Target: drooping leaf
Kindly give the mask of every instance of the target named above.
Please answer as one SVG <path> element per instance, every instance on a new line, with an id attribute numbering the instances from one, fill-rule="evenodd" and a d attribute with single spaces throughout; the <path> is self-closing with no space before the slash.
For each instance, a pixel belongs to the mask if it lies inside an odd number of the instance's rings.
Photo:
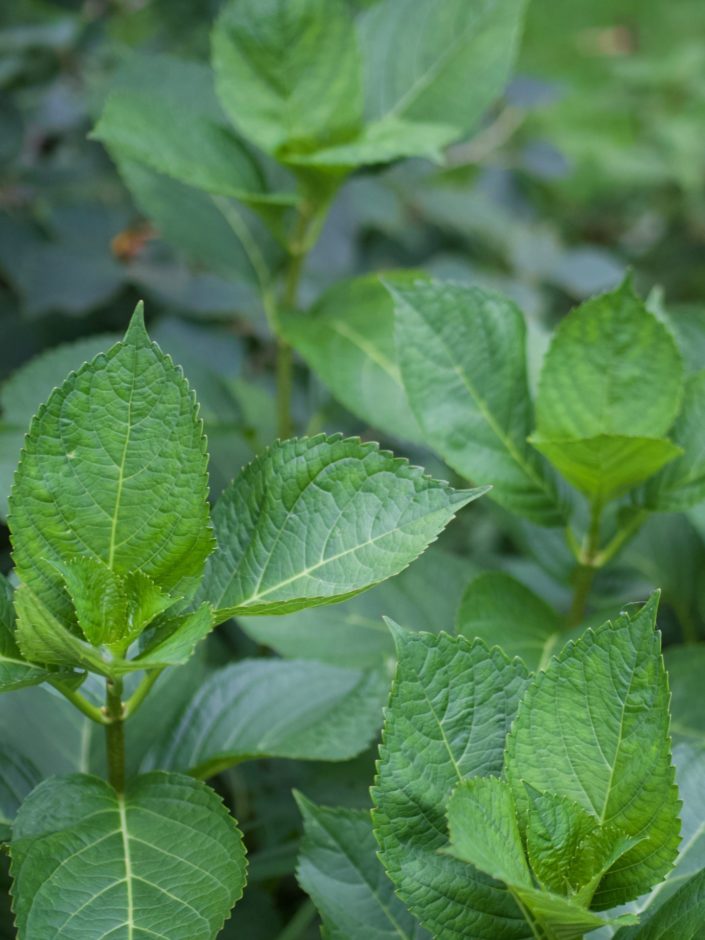
<path id="1" fill-rule="evenodd" d="M 505 780 L 489 776 L 471 778 L 460 783 L 451 796 L 447 810 L 450 844 L 448 851 L 457 858 L 470 864 L 510 886 L 532 887 L 531 871 L 528 866 L 520 833 L 511 789 Z"/>
<path id="2" fill-rule="evenodd" d="M 213 59 L 218 94 L 226 111 L 243 135 L 265 151 L 285 157 L 287 153 L 307 152 L 352 137 L 360 128 L 362 113 L 362 93 L 359 54 L 349 13 L 343 0 L 230 0 L 217 20 L 213 36 Z"/>
<path id="3" fill-rule="evenodd" d="M 401 118 L 411 122 L 428 122 L 456 127 L 458 137 L 470 131 L 496 97 L 501 93 L 508 78 L 520 35 L 524 5 L 522 0 L 482 2 L 478 0 L 387 0 L 373 6 L 361 17 L 359 33 L 364 67 L 366 116 L 373 121 L 388 117 Z"/>
<path id="4" fill-rule="evenodd" d="M 639 837 L 643 840 L 625 853 L 603 878 L 594 896 L 593 907 L 602 910 L 633 899 L 663 878 L 675 860 L 679 839 L 678 800 L 670 754 L 668 685 L 655 626 L 657 596 L 636 612 L 625 614 L 593 631 L 589 630 L 574 644 L 567 645 L 528 689 L 508 738 L 505 770 L 521 815 L 527 811 L 526 782 L 539 791 L 551 791 L 577 802 L 603 825 L 609 824 L 619 828 L 628 837 Z"/>
<path id="5" fill-rule="evenodd" d="M 394 657 L 394 643 L 382 617 L 387 616 L 411 630 L 447 631 L 454 622 L 464 582 L 474 570 L 466 558 L 451 554 L 434 544 L 408 568 L 393 578 L 334 607 L 314 607 L 283 616 L 238 617 L 238 623 L 256 642 L 269 646 L 282 656 L 317 660 L 335 665 L 362 668 L 377 667 L 384 660 Z"/>
<path id="6" fill-rule="evenodd" d="M 422 441 L 422 433 L 407 401 L 397 359 L 394 337 L 393 301 L 378 276 L 366 276 L 337 284 L 324 294 L 306 314 L 293 312 L 283 315 L 282 322 L 285 336 L 330 389 L 335 397 L 362 420 L 392 436 L 415 442 Z M 384 275 L 386 283 L 396 286 L 410 284 L 420 276 L 411 272 L 390 272 Z"/>
<path id="7" fill-rule="evenodd" d="M 644 500 L 648 508 L 659 511 L 674 512 L 683 511 L 705 500 L 705 442 L 702 431 L 705 420 L 705 370 L 690 376 L 686 383 L 682 409 L 671 431 L 672 440 L 684 451 L 682 455 L 661 470 L 645 487 Z"/>
<path id="8" fill-rule="evenodd" d="M 351 940 L 364 936 L 370 940 L 430 940 L 430 935 L 415 921 L 395 894 L 376 855 L 377 848 L 368 812 L 319 806 L 297 793 L 296 797 L 304 822 L 304 833 L 297 869 L 297 877 L 301 886 L 314 901 L 322 917 L 326 936 L 331 940 Z"/>
<path id="9" fill-rule="evenodd" d="M 603 435 L 575 440 L 571 439 L 547 439 L 538 434 L 529 436 L 529 441 L 555 466 L 570 483 L 590 497 L 603 503 L 620 495 L 651 477 L 683 453 L 681 448 L 666 438 L 628 436 L 624 435 Z"/>
<path id="10" fill-rule="evenodd" d="M 523 584 L 505 572 L 483 572 L 467 586 L 456 619 L 456 631 L 470 639 L 479 637 L 489 645 L 499 645 L 509 657 L 520 656 L 530 669 L 544 669 L 550 658 L 563 642 L 560 619 L 558 613 L 540 597 Z"/>
<path id="11" fill-rule="evenodd" d="M 40 772 L 30 760 L 10 745 L 3 743 L 0 747 L 0 843 L 10 841 L 13 823 L 18 810 L 26 797 L 41 780 Z"/>
<path id="12" fill-rule="evenodd" d="M 705 921 L 705 869 L 703 869 L 683 884 L 667 902 L 653 911 L 648 910 L 642 915 L 639 926 L 621 929 L 615 936 L 615 940 L 700 940 L 703 935 L 703 925 Z"/>
<path id="13" fill-rule="evenodd" d="M 41 784 L 24 803 L 15 822 L 12 850 L 13 896 L 18 930 L 23 937 L 62 936 L 69 940 L 87 940 L 99 933 L 121 940 L 168 933 L 170 940 L 213 940 L 244 888 L 246 868 L 245 851 L 239 831 L 217 795 L 204 784 L 181 775 L 154 773 L 133 780 L 124 794 L 118 794 L 100 778 L 78 775 L 50 779 Z"/>
<path id="14" fill-rule="evenodd" d="M 102 114 L 92 136 L 106 144 L 120 158 L 132 160 L 175 179 L 211 193 L 258 199 L 266 198 L 262 174 L 255 160 L 231 128 L 214 92 L 211 72 L 206 66 L 165 55 L 148 55 L 132 54 L 118 73 Z"/>
<path id="15" fill-rule="evenodd" d="M 482 489 L 456 491 L 372 444 L 335 436 L 320 435 L 277 443 L 250 464 L 217 501 L 213 517 L 218 547 L 208 564 L 199 597 L 213 603 L 218 623 L 235 614 L 283 613 L 347 598 L 401 571 L 429 545 L 460 508 L 483 493 Z"/>
<path id="16" fill-rule="evenodd" d="M 119 576 L 138 569 L 166 592 L 178 595 L 192 591 L 213 544 L 208 520 L 205 440 L 193 396 L 182 374 L 147 336 L 140 309 L 134 317 L 123 341 L 70 376 L 50 397 L 32 423 L 15 478 L 11 499 L 10 524 L 16 573 L 57 618 L 70 622 L 74 616 L 72 606 L 55 565 L 65 563 L 78 554 L 97 557 Z"/>
<path id="17" fill-rule="evenodd" d="M 398 639 L 399 661 L 386 715 L 377 779 L 373 792 L 373 825 L 380 848 L 380 858 L 401 899 L 432 935 L 454 940 L 465 940 L 469 935 L 484 940 L 496 940 L 499 919 L 507 940 L 525 940 L 531 933 L 517 905 L 497 882 L 454 858 L 438 853 L 448 842 L 445 819 L 447 803 L 455 787 L 465 778 L 501 774 L 505 738 L 528 678 L 519 660 L 509 661 L 499 649 L 488 650 L 481 641 L 470 644 L 464 637 L 401 632 Z"/>
<path id="18" fill-rule="evenodd" d="M 438 282 L 420 282 L 409 288 L 394 288 L 397 345 L 403 380 L 410 403 L 428 440 L 460 475 L 477 483 L 492 483 L 491 496 L 507 508 L 544 525 L 559 525 L 564 516 L 550 468 L 526 442 L 533 420 L 527 382 L 524 319 L 514 304 L 500 295 L 477 288 Z"/>
<path id="19" fill-rule="evenodd" d="M 146 766 L 187 771 L 203 778 L 242 761 L 263 757 L 281 757 L 306 760 L 347 760 L 364 750 L 379 728 L 388 681 L 381 671 L 366 672 L 307 661 L 247 660 L 221 668 L 208 677 L 165 739 L 155 743 Z"/>

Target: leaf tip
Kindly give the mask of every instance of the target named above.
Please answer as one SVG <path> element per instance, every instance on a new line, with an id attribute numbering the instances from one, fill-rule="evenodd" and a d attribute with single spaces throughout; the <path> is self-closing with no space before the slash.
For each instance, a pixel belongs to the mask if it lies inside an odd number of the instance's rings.
<path id="1" fill-rule="evenodd" d="M 397 653 L 399 653 L 401 646 L 406 635 L 406 631 L 395 621 L 388 617 L 384 616 L 383 620 L 390 632 L 396 648 Z"/>
<path id="2" fill-rule="evenodd" d="M 145 323 L 144 312 L 144 303 L 141 299 L 137 304 L 133 313 L 127 330 L 124 337 L 124 343 L 135 346 L 142 346 L 150 343 Z"/>

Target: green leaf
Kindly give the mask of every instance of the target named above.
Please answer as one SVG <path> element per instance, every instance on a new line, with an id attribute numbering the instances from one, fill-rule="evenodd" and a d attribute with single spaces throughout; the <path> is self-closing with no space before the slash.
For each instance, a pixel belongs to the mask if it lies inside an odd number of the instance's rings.
<path id="1" fill-rule="evenodd" d="M 628 914 L 606 919 L 593 912 L 582 907 L 574 901 L 560 896 L 530 888 L 518 887 L 515 894 L 538 922 L 547 926 L 549 930 L 548 936 L 557 940 L 583 940 L 585 933 L 609 925 L 633 924 L 636 920 L 636 916 Z"/>
<path id="2" fill-rule="evenodd" d="M 347 598 L 401 571 L 429 545 L 460 508 L 482 494 L 482 489 L 457 491 L 372 444 L 335 436 L 320 435 L 277 443 L 253 461 L 219 498 L 213 516 L 218 547 L 208 564 L 199 597 L 213 603 L 218 623 L 236 614 L 283 613 Z"/>
<path id="3" fill-rule="evenodd" d="M 449 940 L 467 940 L 468 936 L 494 940 L 500 920 L 505 940 L 524 940 L 530 934 L 518 906 L 497 882 L 454 858 L 438 852 L 447 845 L 446 806 L 453 790 L 464 778 L 501 774 L 505 738 L 527 680 L 526 670 L 518 659 L 510 662 L 499 649 L 488 650 L 481 640 L 471 644 L 463 637 L 398 632 L 399 660 L 386 714 L 377 780 L 373 792 L 373 825 L 380 848 L 380 858 L 400 897 L 431 934 Z"/>
<path id="4" fill-rule="evenodd" d="M 264 180 L 255 160 L 232 130 L 214 92 L 211 71 L 204 65 L 152 53 L 148 55 L 133 54 L 117 74 L 114 88 L 108 96 L 103 113 L 91 136 L 115 151 L 117 157 L 136 161 L 168 176 L 211 193 L 260 199 L 264 196 Z"/>
<path id="5" fill-rule="evenodd" d="M 705 921 L 705 868 L 690 878 L 667 902 L 652 912 L 648 911 L 642 918 L 640 925 L 632 928 L 624 928 L 615 935 L 615 940 L 701 940 L 703 925 Z"/>
<path id="6" fill-rule="evenodd" d="M 337 283 L 322 295 L 304 316 L 299 312 L 282 313 L 283 334 L 345 407 L 372 427 L 377 428 L 390 436 L 416 442 L 423 441 L 422 433 L 408 403 L 398 364 L 394 338 L 394 315 L 392 298 L 377 276 L 367 276 Z M 385 283 L 397 286 L 409 285 L 420 276 L 411 272 L 391 272 L 385 275 Z"/>
<path id="7" fill-rule="evenodd" d="M 702 431 L 705 420 L 705 371 L 701 371 L 687 379 L 682 409 L 671 431 L 672 440 L 683 450 L 682 455 L 667 466 L 645 486 L 644 501 L 647 507 L 656 511 L 675 512 L 683 511 L 705 500 L 705 442 Z"/>
<path id="8" fill-rule="evenodd" d="M 283 616 L 238 617 L 238 624 L 257 642 L 270 647 L 284 657 L 310 659 L 353 668 L 371 668 L 394 656 L 394 643 L 382 617 L 388 616 L 410 629 L 436 631 L 447 629 L 454 621 L 464 582 L 472 568 L 466 558 L 450 554 L 434 544 L 408 568 L 393 578 L 334 607 L 311 608 Z"/>
<path id="9" fill-rule="evenodd" d="M 87 364 L 55 390 L 32 422 L 10 497 L 10 524 L 16 573 L 58 620 L 71 623 L 75 614 L 57 567 L 80 555 L 99 559 L 121 577 L 137 570 L 151 578 L 159 588 L 176 596 L 193 591 L 212 546 L 208 508 L 205 440 L 194 397 L 180 371 L 148 337 L 139 307 L 122 342 Z"/>
<path id="10" fill-rule="evenodd" d="M 230 0 L 217 20 L 213 35 L 213 58 L 217 91 L 225 109 L 242 134 L 267 152 L 284 157 L 289 153 L 306 152 L 348 139 L 360 129 L 362 113 L 362 93 L 359 54 L 348 10 L 343 0 Z"/>
<path id="11" fill-rule="evenodd" d="M 578 803 L 602 824 L 619 828 L 627 836 L 644 840 L 629 850 L 606 874 L 593 897 L 595 909 L 605 909 L 633 899 L 663 878 L 675 859 L 679 838 L 678 799 L 670 753 L 668 684 L 655 627 L 657 595 L 640 609 L 585 633 L 575 644 L 569 643 L 527 690 L 507 741 L 506 770 L 521 816 L 527 812 L 526 782 L 539 791 L 551 791 Z"/>
<path id="12" fill-rule="evenodd" d="M 525 856 L 511 789 L 505 781 L 495 777 L 475 777 L 461 782 L 454 791 L 448 803 L 447 811 L 451 854 L 510 886 L 532 886 L 531 873 Z"/>
<path id="13" fill-rule="evenodd" d="M 10 841 L 14 819 L 22 803 L 27 796 L 41 780 L 40 772 L 32 762 L 10 745 L 3 743 L 0 747 L 0 843 Z"/>
<path id="14" fill-rule="evenodd" d="M 359 32 L 364 68 L 366 114 L 370 120 L 392 117 L 409 121 L 454 126 L 459 137 L 473 128 L 507 83 L 520 35 L 524 5 L 523 0 L 481 2 L 476 0 L 386 0 L 371 7 L 361 18 Z"/>
<path id="15" fill-rule="evenodd" d="M 64 937 L 68 940 L 88 940 L 95 937 L 97 927 L 103 935 L 127 940 L 131 937 L 163 936 L 166 928 L 170 940 L 213 940 L 242 893 L 246 872 L 245 851 L 239 831 L 217 795 L 204 784 L 184 776 L 153 773 L 133 780 L 123 796 L 97 777 L 78 775 L 50 779 L 41 784 L 24 803 L 15 822 L 12 850 L 13 898 L 19 934 L 28 937 Z"/>
<path id="16" fill-rule="evenodd" d="M 417 924 L 397 897 L 376 855 L 377 848 L 368 812 L 364 811 L 318 806 L 299 794 L 295 794 L 304 822 L 304 833 L 297 868 L 297 880 L 313 900 L 321 914 L 326 936 L 330 940 L 354 940 L 363 936 L 369 940 L 430 940 L 430 935 Z"/>
<path id="17" fill-rule="evenodd" d="M 16 638 L 15 612 L 13 602 L 13 593 L 8 581 L 0 575 L 0 693 L 17 690 L 24 687 L 40 683 L 50 676 L 48 671 L 25 661 L 17 645 Z"/>
<path id="18" fill-rule="evenodd" d="M 64 565 L 56 566 L 62 575 L 75 610 L 78 623 L 86 639 L 94 646 L 119 644 L 127 632 L 128 618 L 128 601 L 121 580 L 106 564 L 94 557 L 76 556 Z"/>
<path id="19" fill-rule="evenodd" d="M 672 333 L 645 307 L 628 280 L 615 291 L 589 300 L 566 317 L 557 328 L 543 364 L 536 407 L 536 427 L 541 440 L 577 440 L 607 436 L 660 438 L 669 430 L 680 408 L 683 390 L 683 363 Z"/>
<path id="20" fill-rule="evenodd" d="M 470 639 L 478 637 L 490 646 L 499 645 L 509 657 L 519 656 L 530 669 L 544 669 L 551 656 L 563 644 L 562 627 L 558 613 L 541 598 L 522 583 L 504 572 L 483 572 L 467 586 L 456 619 L 456 631 Z"/>
<path id="21" fill-rule="evenodd" d="M 526 328 L 522 314 L 512 302 L 495 293 L 450 283 L 420 282 L 409 288 L 392 288 L 396 312 L 396 336 L 403 381 L 412 408 L 428 440 L 457 472 L 474 482 L 493 484 L 492 497 L 508 509 L 546 525 L 558 525 L 565 518 L 550 469 L 525 441 L 534 421 L 527 383 L 525 342 Z"/>
<path id="22" fill-rule="evenodd" d="M 146 766 L 182 770 L 206 778 L 241 761 L 264 757 L 337 761 L 350 759 L 368 746 L 380 725 L 388 681 L 380 671 L 365 672 L 305 661 L 247 660 L 222 668 L 208 677 L 165 739 L 156 743 Z"/>
<path id="23" fill-rule="evenodd" d="M 605 872 L 632 847 L 642 841 L 641 837 L 630 838 L 613 825 L 599 826 L 597 819 L 575 802 L 554 793 L 540 793 L 526 784 L 530 805 L 527 821 L 527 851 L 533 872 L 543 887 L 558 894 L 573 896 L 581 906 L 589 906 L 596 888 Z"/>
<path id="24" fill-rule="evenodd" d="M 390 162 L 401 158 L 418 156 L 441 162 L 443 149 L 458 137 L 458 128 L 443 124 L 421 123 L 400 119 L 392 115 L 365 127 L 357 138 L 349 142 L 304 154 L 296 154 L 286 159 L 291 166 L 306 166 L 347 170 L 362 166 Z"/>
<path id="25" fill-rule="evenodd" d="M 121 647 L 118 651 L 105 644 L 97 646 L 85 641 L 64 626 L 49 610 L 27 585 L 23 583 L 15 593 L 18 622 L 17 637 L 22 654 L 32 662 L 48 665 L 59 665 L 82 668 L 106 677 L 120 676 L 132 672 L 183 664 L 192 655 L 197 644 L 214 628 L 212 609 L 205 602 L 193 612 L 164 620 L 154 631 L 145 648 L 133 659 L 123 659 Z"/>
<path id="26" fill-rule="evenodd" d="M 646 480 L 683 453 L 681 448 L 666 438 L 642 437 L 603 434 L 581 439 L 548 439 L 535 433 L 528 439 L 562 474 L 575 487 L 594 499 L 603 502 L 614 498 Z"/>

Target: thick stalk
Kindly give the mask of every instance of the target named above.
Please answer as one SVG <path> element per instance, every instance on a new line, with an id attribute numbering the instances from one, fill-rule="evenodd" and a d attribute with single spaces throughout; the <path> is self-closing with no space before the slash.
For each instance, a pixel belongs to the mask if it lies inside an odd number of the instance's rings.
<path id="1" fill-rule="evenodd" d="M 567 620 L 567 627 L 578 626 L 583 620 L 589 595 L 598 566 L 596 562 L 599 551 L 600 529 L 603 507 L 601 502 L 596 501 L 592 504 L 588 531 L 578 559 L 579 563 L 575 577 L 573 598 Z"/>
<path id="2" fill-rule="evenodd" d="M 124 727 L 124 708 L 122 700 L 122 679 L 107 679 L 106 688 L 106 702 L 104 710 L 107 721 L 106 728 L 106 751 L 109 782 L 118 793 L 123 793 L 125 786 L 125 750 Z"/>
<path id="3" fill-rule="evenodd" d="M 298 292 L 301 275 L 306 256 L 311 247 L 308 236 L 312 218 L 310 212 L 305 207 L 300 210 L 298 220 L 289 247 L 289 260 L 280 305 L 285 310 L 295 309 L 298 301 Z M 282 439 L 290 438 L 293 432 L 292 409 L 293 375 L 293 353 L 291 347 L 282 337 L 277 323 L 277 360 L 276 364 L 278 435 Z"/>

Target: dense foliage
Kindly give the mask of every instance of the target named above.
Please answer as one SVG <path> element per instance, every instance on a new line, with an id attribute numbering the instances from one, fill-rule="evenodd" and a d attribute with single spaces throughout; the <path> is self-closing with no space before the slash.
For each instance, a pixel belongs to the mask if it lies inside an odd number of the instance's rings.
<path id="1" fill-rule="evenodd" d="M 705 311 L 701 257 L 705 227 L 705 60 L 702 4 L 553 4 L 545 0 L 150 0 L 146 3 L 21 0 L 0 10 L 0 367 L 0 513 L 5 531 L 0 598 L 0 937 L 34 940 L 226 939 L 476 940 L 699 940 L 705 921 L 705 711 L 701 688 L 705 657 Z"/>

